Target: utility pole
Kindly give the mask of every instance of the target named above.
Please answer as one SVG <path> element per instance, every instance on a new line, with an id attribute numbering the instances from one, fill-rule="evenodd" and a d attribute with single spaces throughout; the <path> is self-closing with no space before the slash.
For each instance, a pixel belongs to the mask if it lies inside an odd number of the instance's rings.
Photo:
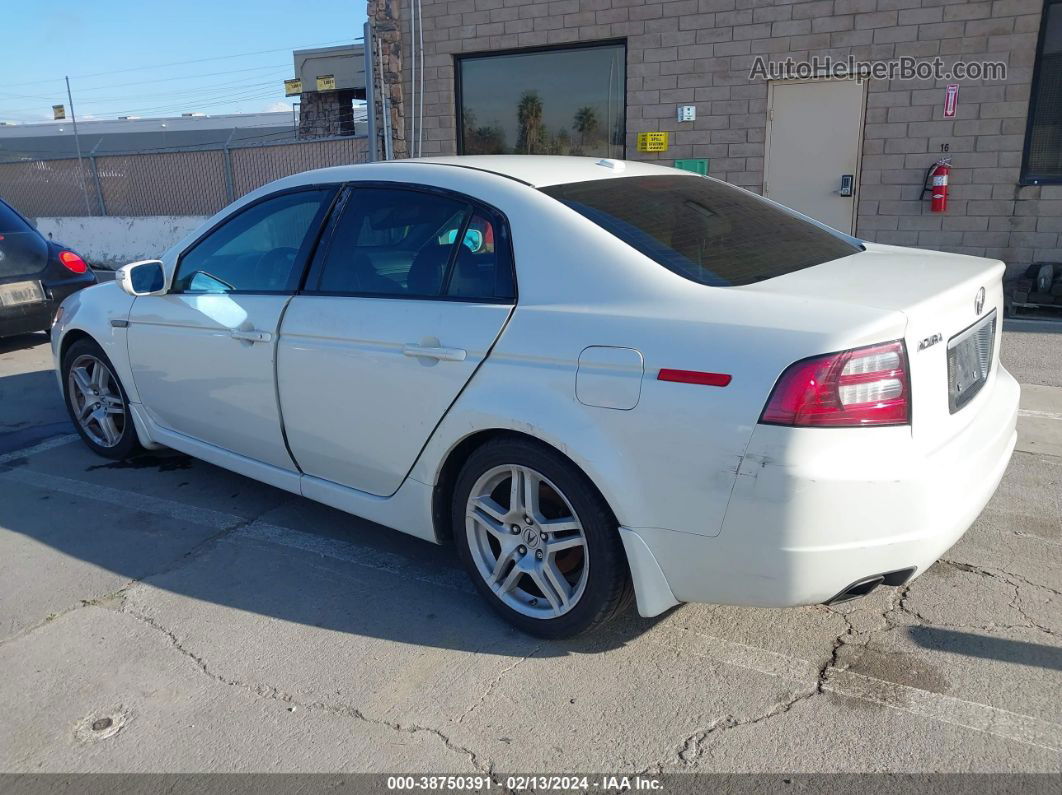
<path id="1" fill-rule="evenodd" d="M 369 149 L 369 157 L 371 162 L 378 160 L 380 147 L 377 135 L 377 123 L 375 85 L 375 78 L 373 66 L 374 55 L 373 48 L 373 32 L 370 24 L 367 20 L 363 27 L 363 40 L 365 81 L 366 89 L 366 102 Z"/>
<path id="2" fill-rule="evenodd" d="M 74 109 L 68 75 L 65 78 L 71 115 L 76 147 L 81 185 L 87 212 L 91 216 L 93 214 L 88 195 L 87 186 L 85 179 L 82 157 L 76 121 L 76 114 Z"/>

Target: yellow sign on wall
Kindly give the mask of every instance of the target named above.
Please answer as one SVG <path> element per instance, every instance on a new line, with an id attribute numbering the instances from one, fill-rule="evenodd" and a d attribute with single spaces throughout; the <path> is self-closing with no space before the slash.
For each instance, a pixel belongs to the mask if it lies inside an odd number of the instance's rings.
<path id="1" fill-rule="evenodd" d="M 316 87 L 318 91 L 327 91 L 336 89 L 336 83 L 334 75 L 324 75 L 322 76 L 317 76 L 316 81 Z"/>
<path id="2" fill-rule="evenodd" d="M 62 105 L 52 105 L 53 113 L 53 119 L 58 120 L 65 119 L 65 107 Z"/>
<path id="3" fill-rule="evenodd" d="M 289 79 L 284 81 L 285 96 L 289 96 L 300 95 L 302 91 L 302 86 L 301 79 L 295 78 L 297 79 Z"/>
<path id="4" fill-rule="evenodd" d="M 637 150 L 640 152 L 663 152 L 668 150 L 668 132 L 644 132 L 637 135 Z"/>

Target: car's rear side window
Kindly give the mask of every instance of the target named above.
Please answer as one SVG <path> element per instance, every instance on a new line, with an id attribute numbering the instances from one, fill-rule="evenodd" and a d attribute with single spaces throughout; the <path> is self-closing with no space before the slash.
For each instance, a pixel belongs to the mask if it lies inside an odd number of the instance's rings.
<path id="1" fill-rule="evenodd" d="M 0 234 L 12 234 L 19 233 L 36 234 L 35 229 L 24 220 L 18 213 L 14 211 L 4 202 L 0 202 Z"/>
<path id="2" fill-rule="evenodd" d="M 658 263 L 691 280 L 711 286 L 737 286 L 758 282 L 856 253 L 861 249 L 838 233 L 832 233 L 755 196 L 715 180 L 678 174 L 613 178 L 543 187 L 542 191 L 575 210 Z"/>
<path id="3" fill-rule="evenodd" d="M 460 196 L 396 187 L 353 187 L 337 221 L 330 239 L 320 253 L 308 284 L 308 293 L 408 298 L 448 298 L 471 301 L 510 301 L 514 294 L 507 233 L 493 213 L 482 210 Z"/>

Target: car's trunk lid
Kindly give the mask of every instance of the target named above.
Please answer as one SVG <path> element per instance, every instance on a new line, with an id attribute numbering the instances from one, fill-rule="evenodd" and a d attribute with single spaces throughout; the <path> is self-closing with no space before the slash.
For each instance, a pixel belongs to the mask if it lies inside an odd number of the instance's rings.
<path id="1" fill-rule="evenodd" d="M 911 369 L 912 425 L 914 438 L 927 449 L 936 448 L 963 430 L 976 415 L 993 382 L 998 356 L 1003 311 L 1002 280 L 1004 264 L 995 260 L 867 243 L 864 252 L 738 289 L 799 295 L 903 312 L 908 321 L 904 337 Z M 982 389 L 971 382 L 984 368 L 988 370 Z"/>

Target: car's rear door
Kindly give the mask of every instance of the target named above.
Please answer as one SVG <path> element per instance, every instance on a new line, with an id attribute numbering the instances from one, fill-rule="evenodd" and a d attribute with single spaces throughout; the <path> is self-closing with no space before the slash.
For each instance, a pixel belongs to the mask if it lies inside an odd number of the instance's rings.
<path id="1" fill-rule="evenodd" d="M 160 427 L 288 471 L 296 469 L 284 445 L 274 378 L 277 338 L 282 312 L 299 285 L 307 258 L 337 189 L 328 187 L 280 192 L 245 207 L 213 229 L 182 254 L 168 294 L 137 298 L 129 315 L 128 346 L 134 381 L 147 413 Z"/>
<path id="2" fill-rule="evenodd" d="M 278 388 L 288 444 L 303 473 L 376 495 L 390 495 L 397 490 L 435 427 L 486 356 L 507 321 L 516 300 L 508 228 L 501 214 L 462 196 L 437 190 L 392 184 L 374 184 L 349 187 L 320 245 L 303 292 L 293 298 L 284 316 L 278 352 Z"/>

